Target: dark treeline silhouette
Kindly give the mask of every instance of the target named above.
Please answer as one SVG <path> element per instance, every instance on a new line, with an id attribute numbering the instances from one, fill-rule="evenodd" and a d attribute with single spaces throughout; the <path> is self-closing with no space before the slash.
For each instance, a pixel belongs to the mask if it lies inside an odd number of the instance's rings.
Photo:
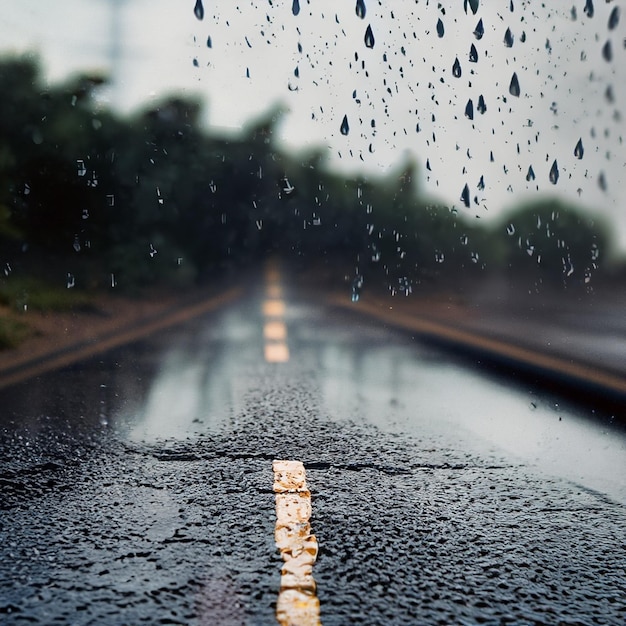
<path id="1" fill-rule="evenodd" d="M 22 271 L 60 282 L 69 274 L 77 287 L 98 288 L 113 285 L 128 289 L 158 282 L 187 284 L 204 279 L 229 267 L 253 263 L 271 253 L 310 261 L 339 258 L 352 268 L 355 295 L 365 274 L 394 291 L 409 293 L 418 285 L 448 286 L 499 273 L 525 285 L 588 286 L 609 254 L 608 228 L 568 205 L 547 198 L 525 206 L 488 228 L 416 193 L 416 165 L 410 163 L 383 177 L 346 178 L 330 171 L 320 150 L 291 154 L 279 148 L 273 134 L 281 114 L 279 109 L 250 124 L 236 140 L 219 137 L 201 127 L 202 102 L 192 98 L 169 97 L 131 117 L 121 117 L 94 98 L 103 80 L 96 76 L 79 76 L 61 84 L 46 86 L 32 57 L 5 58 L 0 65 L 0 261 L 7 277 Z"/>

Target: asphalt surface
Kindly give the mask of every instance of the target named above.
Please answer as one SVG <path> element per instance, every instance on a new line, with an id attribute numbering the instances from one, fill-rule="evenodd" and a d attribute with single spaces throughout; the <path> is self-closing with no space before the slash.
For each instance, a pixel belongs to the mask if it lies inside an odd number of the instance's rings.
<path id="1" fill-rule="evenodd" d="M 105 353 L 0 391 L 0 624 L 274 624 L 282 559 L 274 543 L 275 519 L 272 459 L 302 460 L 313 502 L 311 525 L 320 546 L 314 570 L 323 624 L 625 624 L 626 613 L 626 432 L 610 415 L 571 403 L 547 390 L 494 374 L 347 311 L 342 313 L 283 288 L 289 361 L 269 363 L 262 305 L 269 287 L 259 278 L 238 301 Z"/>

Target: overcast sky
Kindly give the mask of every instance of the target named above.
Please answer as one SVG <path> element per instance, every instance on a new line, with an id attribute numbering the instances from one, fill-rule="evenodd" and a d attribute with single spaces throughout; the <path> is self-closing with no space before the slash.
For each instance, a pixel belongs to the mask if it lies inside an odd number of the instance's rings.
<path id="1" fill-rule="evenodd" d="M 481 3 L 475 16 L 463 1 L 398 0 L 394 3 L 365 0 L 365 16 L 356 15 L 355 0 L 301 0 L 298 15 L 294 15 L 293 0 L 222 2 L 204 0 L 203 20 L 194 15 L 195 0 L 19 0 L 0 0 L 0 40 L 8 51 L 35 50 L 41 55 L 47 76 L 54 81 L 80 69 L 114 71 L 115 87 L 106 96 L 118 107 L 130 111 L 168 91 L 179 90 L 206 98 L 209 124 L 235 130 L 280 101 L 289 111 L 280 127 L 283 140 L 292 147 L 327 146 L 330 164 L 346 171 L 386 172 L 412 155 L 422 167 L 422 190 L 470 215 L 486 220 L 531 194 L 558 193 L 610 217 L 617 226 L 618 242 L 626 250 L 626 150 L 623 142 L 626 81 L 626 16 L 623 2 L 595 0 L 593 17 L 585 9 L 586 0 L 546 3 L 503 0 Z M 519 81 L 519 97 L 509 93 L 514 72 Z M 471 207 L 465 207 L 460 195 L 467 183 Z M 550 180 L 550 171 L 556 159 L 559 176 L 555 185 Z M 585 152 L 580 160 L 573 152 L 580 138 Z M 481 18 L 485 33 L 479 40 L 474 32 Z M 349 125 L 348 135 L 339 130 L 345 115 Z M 367 45 L 364 36 L 369 25 L 374 39 Z M 473 121 L 465 113 L 470 99 L 473 106 Z M 458 57 L 461 76 L 454 76 L 453 65 Z M 487 107 L 483 115 L 478 108 L 481 94 Z M 470 61 L 471 44 L 476 48 L 477 60 Z M 537 178 L 526 181 L 530 165 Z"/>

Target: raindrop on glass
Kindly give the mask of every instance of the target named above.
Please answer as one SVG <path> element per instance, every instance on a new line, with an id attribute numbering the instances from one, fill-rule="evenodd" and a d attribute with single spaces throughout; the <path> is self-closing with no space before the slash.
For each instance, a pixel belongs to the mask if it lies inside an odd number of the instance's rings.
<path id="1" fill-rule="evenodd" d="M 75 279 L 74 275 L 68 272 L 67 275 L 66 285 L 67 289 L 74 288 L 75 286 Z"/>
<path id="2" fill-rule="evenodd" d="M 195 6 L 194 9 L 194 14 L 198 20 L 203 20 L 204 16 L 204 9 L 203 5 L 202 0 L 196 0 Z"/>
<path id="3" fill-rule="evenodd" d="M 477 109 L 481 114 L 485 113 L 487 109 L 485 101 L 483 96 L 482 93 L 479 97 L 477 105 Z"/>
<path id="4" fill-rule="evenodd" d="M 443 37 L 445 32 L 444 25 L 441 19 L 439 18 L 437 22 L 436 30 L 437 30 L 438 37 L 442 38 Z"/>
<path id="5" fill-rule="evenodd" d="M 300 11 L 300 7 L 299 0 L 293 0 L 292 8 L 292 12 L 294 16 L 297 16 L 298 15 Z"/>
<path id="6" fill-rule="evenodd" d="M 484 28 L 482 18 L 481 18 L 477 24 L 473 33 L 475 35 L 476 39 L 480 40 L 483 37 L 484 33 Z"/>
<path id="7" fill-rule="evenodd" d="M 465 110 L 465 115 L 468 119 L 473 120 L 474 116 L 474 110 L 473 103 L 472 99 L 469 99 L 466 105 Z"/>
<path id="8" fill-rule="evenodd" d="M 607 62 L 611 62 L 613 58 L 613 54 L 611 40 L 607 40 L 605 44 L 602 49 L 602 55 L 603 57 Z"/>
<path id="9" fill-rule="evenodd" d="M 474 14 L 478 11 L 479 5 L 479 0 L 464 0 L 464 9 L 467 14 L 467 10 L 468 4 L 471 9 L 473 14 Z"/>
<path id="10" fill-rule="evenodd" d="M 344 115 L 340 128 L 340 131 L 342 135 L 348 135 L 349 131 L 349 126 L 348 122 L 347 115 Z"/>
<path id="11" fill-rule="evenodd" d="M 526 179 L 529 183 L 531 180 L 535 180 L 536 176 L 532 166 L 529 166 L 528 171 L 526 177 Z"/>
<path id="12" fill-rule="evenodd" d="M 212 48 L 212 40 L 211 36 L 208 36 L 207 40 L 207 44 L 206 44 L 208 48 Z"/>
<path id="13" fill-rule="evenodd" d="M 454 62 L 452 69 L 452 71 L 453 75 L 457 78 L 461 77 L 462 73 L 462 71 L 460 63 L 457 56 Z"/>
<path id="14" fill-rule="evenodd" d="M 557 184 L 559 176 L 559 172 L 558 167 L 557 160 L 555 159 L 550 170 L 549 177 L 549 179 L 552 184 Z"/>
<path id="15" fill-rule="evenodd" d="M 369 48 L 373 48 L 375 43 L 375 41 L 373 33 L 370 25 L 369 24 L 366 30 L 364 39 L 365 43 L 365 45 Z"/>
<path id="16" fill-rule="evenodd" d="M 514 71 L 511 80 L 509 87 L 509 93 L 515 97 L 519 97 L 520 95 L 520 87 L 517 75 Z"/>
<path id="17" fill-rule="evenodd" d="M 475 63 L 478 61 L 478 53 L 476 48 L 474 44 L 471 44 L 469 56 L 469 61 Z"/>
<path id="18" fill-rule="evenodd" d="M 464 187 L 460 198 L 463 202 L 466 207 L 469 208 L 470 206 L 470 193 L 468 184 L 466 183 Z"/>
<path id="19" fill-rule="evenodd" d="M 618 6 L 615 6 L 612 11 L 609 18 L 608 25 L 609 30 L 612 30 L 618 25 L 620 17 L 620 10 Z"/>
<path id="20" fill-rule="evenodd" d="M 602 191 L 606 191 L 608 186 L 604 172 L 600 172 L 599 176 L 598 177 L 598 185 Z"/>
<path id="21" fill-rule="evenodd" d="M 364 19 L 364 18 L 366 14 L 366 8 L 364 0 L 357 0 L 356 3 L 356 15 L 362 19 Z"/>
<path id="22" fill-rule="evenodd" d="M 578 159 L 582 159 L 584 154 L 584 150 L 582 142 L 582 139 L 580 138 L 577 143 L 575 147 L 574 154 Z"/>
<path id="23" fill-rule="evenodd" d="M 507 28 L 506 33 L 505 31 L 504 42 L 505 46 L 510 48 L 512 47 L 514 42 L 514 38 L 510 29 L 511 28 Z"/>
<path id="24" fill-rule="evenodd" d="M 507 233 L 509 236 L 513 236 L 515 233 L 515 228 L 513 224 L 511 222 L 506 228 Z"/>
<path id="25" fill-rule="evenodd" d="M 593 1 L 591 0 L 586 0 L 586 5 L 585 3 L 584 11 L 590 19 L 594 16 L 594 8 Z"/>

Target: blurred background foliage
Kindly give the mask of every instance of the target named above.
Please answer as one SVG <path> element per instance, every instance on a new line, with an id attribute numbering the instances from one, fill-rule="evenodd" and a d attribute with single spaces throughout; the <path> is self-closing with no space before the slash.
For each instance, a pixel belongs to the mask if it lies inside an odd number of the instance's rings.
<path id="1" fill-rule="evenodd" d="M 221 137 L 201 127 L 202 102 L 178 95 L 166 98 L 131 117 L 120 117 L 96 99 L 103 77 L 77 76 L 61 84 L 45 85 L 34 57 L 6 57 L 0 63 L 0 259 L 3 287 L 17 276 L 35 276 L 51 284 L 89 290 L 116 287 L 128 291 L 152 284 L 188 285 L 207 280 L 226 269 L 255 263 L 267 255 L 290 257 L 304 264 L 324 262 L 337 268 L 343 280 L 349 271 L 355 299 L 365 281 L 399 293 L 464 287 L 495 276 L 518 289 L 589 289 L 615 271 L 609 226 L 581 210 L 542 196 L 495 222 L 469 218 L 419 193 L 417 164 L 408 163 L 384 176 L 346 178 L 328 169 L 319 150 L 295 154 L 281 150 L 273 136 L 282 113 L 278 109 L 251 123 L 237 139 Z"/>

